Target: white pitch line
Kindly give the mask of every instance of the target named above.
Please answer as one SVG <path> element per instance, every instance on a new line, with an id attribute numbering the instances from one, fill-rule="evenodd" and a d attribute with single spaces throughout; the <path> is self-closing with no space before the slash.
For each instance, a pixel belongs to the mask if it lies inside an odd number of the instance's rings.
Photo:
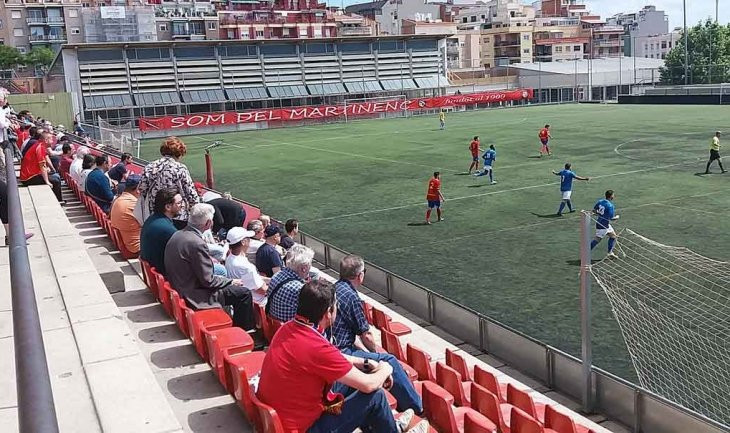
<path id="1" fill-rule="evenodd" d="M 419 202 L 385 208 L 375 209 L 360 212 L 320 218 L 302 221 L 308 223 L 326 221 L 336 219 L 353 217 L 402 209 L 419 206 L 423 206 L 424 202 Z M 552 182 L 550 183 L 540 184 L 482 193 L 463 196 L 448 199 L 444 202 L 450 202 L 474 198 L 532 189 L 558 185 L 558 182 Z M 675 166 L 684 165 L 684 162 L 650 168 L 633 170 L 629 171 L 591 177 L 591 179 L 598 179 L 639 173 L 668 168 Z"/>

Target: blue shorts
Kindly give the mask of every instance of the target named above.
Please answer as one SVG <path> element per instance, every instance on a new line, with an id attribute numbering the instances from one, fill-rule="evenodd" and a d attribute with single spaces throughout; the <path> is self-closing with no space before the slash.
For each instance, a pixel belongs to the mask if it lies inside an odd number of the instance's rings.
<path id="1" fill-rule="evenodd" d="M 542 140 L 541 138 L 541 141 L 542 145 L 547 146 L 549 144 L 549 140 L 548 139 Z"/>
<path id="2" fill-rule="evenodd" d="M 428 200 L 428 207 L 432 209 L 433 208 L 440 208 L 440 200 Z"/>
<path id="3" fill-rule="evenodd" d="M 479 157 L 477 154 L 476 156 L 472 156 L 473 160 L 473 161 L 477 162 L 479 161 Z"/>

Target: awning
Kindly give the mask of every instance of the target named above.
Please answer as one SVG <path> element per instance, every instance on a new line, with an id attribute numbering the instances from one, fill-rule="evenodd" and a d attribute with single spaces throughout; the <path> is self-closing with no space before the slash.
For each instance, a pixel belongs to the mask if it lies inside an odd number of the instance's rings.
<path id="1" fill-rule="evenodd" d="M 266 91 L 266 88 L 258 86 L 260 87 L 229 88 L 225 89 L 229 100 L 235 101 L 248 100 L 257 100 L 268 99 L 269 97 Z"/>
<path id="2" fill-rule="evenodd" d="M 428 77 L 418 77 L 414 79 L 419 88 L 423 89 L 432 88 L 442 88 L 447 87 L 450 85 L 448 81 L 445 77 L 433 76 Z"/>
<path id="3" fill-rule="evenodd" d="M 318 95 L 316 96 L 325 95 L 334 95 L 343 94 L 347 93 L 347 91 L 342 83 L 331 83 L 327 84 L 308 84 L 307 87 L 311 95 Z"/>
<path id="4" fill-rule="evenodd" d="M 218 89 L 213 90 L 202 90 L 182 91 L 181 94 L 182 98 L 185 103 L 213 103 L 226 102 L 226 98 L 222 90 Z"/>
<path id="5" fill-rule="evenodd" d="M 180 104 L 180 98 L 178 93 L 173 91 L 169 91 L 165 92 L 137 93 L 134 95 L 138 106 L 143 107 L 163 106 Z"/>
<path id="6" fill-rule="evenodd" d="M 134 106 L 131 96 L 128 94 L 114 94 L 112 95 L 100 95 L 86 96 L 83 98 L 85 107 L 88 110 L 111 109 L 130 108 Z"/>
<path id="7" fill-rule="evenodd" d="M 395 91 L 404 90 L 417 89 L 416 85 L 412 79 L 408 78 L 409 79 L 399 79 L 381 80 L 380 83 L 385 90 Z"/>
<path id="8" fill-rule="evenodd" d="M 305 86 L 301 85 L 287 85 L 283 86 L 268 86 L 267 89 L 269 93 L 272 98 L 288 98 L 305 97 L 309 95 Z"/>
<path id="9" fill-rule="evenodd" d="M 378 81 L 371 80 L 373 81 L 359 81 L 345 82 L 344 84 L 347 89 L 349 93 L 359 94 L 364 93 L 375 93 L 380 92 L 383 90 Z"/>

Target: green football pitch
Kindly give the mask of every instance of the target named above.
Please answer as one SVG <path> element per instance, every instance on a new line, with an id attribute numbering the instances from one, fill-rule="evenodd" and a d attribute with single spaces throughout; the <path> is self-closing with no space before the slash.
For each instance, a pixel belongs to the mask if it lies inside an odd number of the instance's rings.
<path id="1" fill-rule="evenodd" d="M 256 204 L 276 219 L 299 218 L 302 230 L 371 261 L 532 336 L 576 355 L 580 350 L 579 311 L 579 212 L 555 218 L 560 200 L 558 178 L 551 173 L 570 161 L 578 175 L 591 177 L 590 182 L 574 182 L 573 203 L 579 209 L 590 209 L 608 188 L 616 191 L 617 229 L 629 228 L 659 242 L 688 247 L 708 257 L 730 261 L 730 251 L 723 242 L 730 229 L 730 220 L 724 218 L 730 208 L 730 197 L 725 193 L 730 175 L 702 175 L 713 131 L 730 129 L 730 108 L 718 106 L 564 105 L 453 113 L 447 116 L 447 130 L 439 130 L 436 116 L 382 120 L 182 137 L 189 147 L 185 161 L 196 179 L 204 180 L 203 147 L 218 139 L 224 144 L 212 151 L 217 188 Z M 597 365 L 629 379 L 635 379 L 630 359 L 603 292 L 594 284 L 594 354 Z M 470 163 L 468 143 L 475 134 L 481 137 L 482 146 L 496 145 L 495 185 L 488 185 L 487 179 L 464 175 Z M 444 222 L 423 226 L 427 181 L 435 170 L 442 172 Z M 553 157 L 538 158 L 538 131 L 546 123 L 551 124 Z M 142 144 L 142 157 L 157 159 L 159 140 L 148 140 Z M 605 241 L 595 249 L 594 258 L 603 258 L 606 248 Z"/>

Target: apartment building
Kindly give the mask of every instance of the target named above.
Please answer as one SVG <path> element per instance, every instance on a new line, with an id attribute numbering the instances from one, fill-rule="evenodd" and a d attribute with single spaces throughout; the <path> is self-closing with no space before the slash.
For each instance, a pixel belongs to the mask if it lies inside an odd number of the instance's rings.
<path id="1" fill-rule="evenodd" d="M 119 42 L 142 41 L 157 41 L 157 36 L 155 20 L 155 9 L 151 6 L 98 6 L 96 7 L 86 7 L 82 8 L 84 42 Z"/>
<path id="2" fill-rule="evenodd" d="M 376 21 L 381 34 L 387 34 L 391 35 L 402 34 L 402 21 L 407 19 L 420 22 L 425 21 L 453 21 L 451 7 L 451 5 L 436 3 L 432 3 L 422 0 L 382 0 L 380 1 L 362 3 L 349 6 L 345 8 L 346 12 L 361 15 Z"/>
<path id="3" fill-rule="evenodd" d="M 496 0 L 494 7 L 494 13 L 481 27 L 481 61 L 484 68 L 489 68 L 516 63 L 533 61 L 533 31 L 535 16 L 534 7 L 523 5 L 520 1 L 510 0 Z"/>
<path id="4" fill-rule="evenodd" d="M 83 43 L 83 33 L 82 4 L 81 0 L 6 0 L 0 3 L 0 18 L 2 22 L 0 29 L 0 43 L 15 47 L 22 53 L 29 52 L 34 46 L 44 46 L 57 49 L 64 43 Z"/>
<path id="5" fill-rule="evenodd" d="M 597 16 L 591 16 L 587 15 L 580 18 L 582 32 L 584 36 L 589 37 L 590 41 L 586 49 L 591 58 L 614 57 L 622 57 L 624 49 L 624 41 L 623 37 L 624 29 L 622 26 L 606 24 L 606 21 Z"/>
<path id="6" fill-rule="evenodd" d="M 448 69 L 453 72 L 468 69 L 481 69 L 480 48 L 480 34 L 479 30 L 459 30 L 457 22 L 427 21 L 419 21 L 404 19 L 402 23 L 402 35 L 446 35 L 446 57 Z"/>
<path id="7" fill-rule="evenodd" d="M 639 11 L 615 15 L 607 19 L 607 24 L 622 26 L 624 30 L 624 55 L 648 58 L 664 58 L 668 52 L 676 39 L 674 33 L 669 31 L 668 17 L 663 10 L 659 10 L 654 6 L 645 6 Z M 660 46 L 665 45 L 664 49 L 655 47 Z"/>
<path id="8" fill-rule="evenodd" d="M 536 19 L 534 23 L 534 31 L 533 40 L 535 48 L 534 55 L 536 61 L 546 62 L 584 59 L 585 49 L 590 42 L 590 38 L 582 33 L 579 18 L 573 17 L 542 17 Z"/>

